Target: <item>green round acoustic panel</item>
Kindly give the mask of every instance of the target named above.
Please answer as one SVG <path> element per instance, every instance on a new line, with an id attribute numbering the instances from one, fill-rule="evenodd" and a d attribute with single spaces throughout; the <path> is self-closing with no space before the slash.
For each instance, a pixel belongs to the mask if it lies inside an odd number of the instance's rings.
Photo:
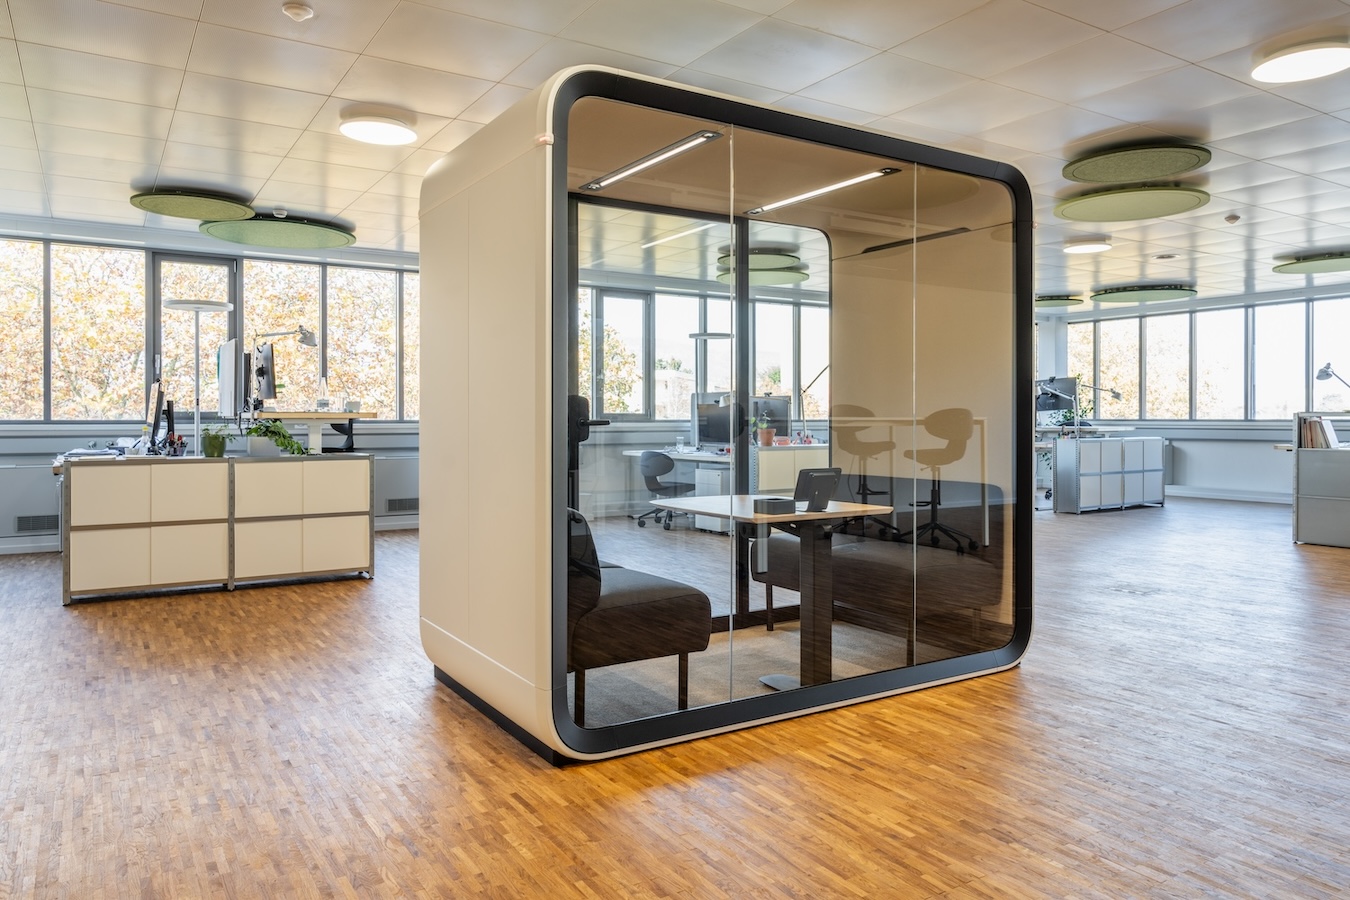
<path id="1" fill-rule="evenodd" d="M 298 219 L 257 216 L 246 220 L 202 222 L 198 230 L 213 237 L 234 243 L 275 248 L 312 250 L 340 248 L 351 245 L 355 240 L 354 233 L 335 226 Z"/>
<path id="2" fill-rule="evenodd" d="M 1066 295 L 1043 295 L 1035 297 L 1035 305 L 1037 308 L 1058 307 L 1065 307 L 1079 304 L 1083 302 L 1082 298 L 1078 296 Z"/>
<path id="3" fill-rule="evenodd" d="M 182 190 L 156 190 L 133 195 L 130 199 L 132 205 L 145 211 L 166 216 L 204 220 L 238 220 L 250 218 L 255 212 L 247 203 L 225 196 Z"/>
<path id="4" fill-rule="evenodd" d="M 1117 184 L 1142 182 L 1170 178 L 1195 170 L 1210 161 L 1211 153 L 1207 148 L 1189 145 L 1151 145 L 1120 148 L 1091 154 L 1068 162 L 1061 171 L 1066 179 L 1086 183 Z"/>
<path id="5" fill-rule="evenodd" d="M 1117 303 L 1154 302 L 1170 300 L 1188 299 L 1195 296 L 1197 292 L 1195 288 L 1188 285 L 1178 284 L 1144 284 L 1142 285 L 1131 285 L 1101 289 L 1092 293 L 1091 300 L 1100 303 Z"/>
<path id="6" fill-rule="evenodd" d="M 1273 267 L 1273 272 L 1285 274 L 1317 274 L 1350 271 L 1350 252 L 1343 251 L 1309 256 L 1298 257 L 1278 264 Z"/>
<path id="7" fill-rule="evenodd" d="M 1182 186 L 1150 186 L 1098 192 L 1064 200 L 1056 205 L 1055 212 L 1059 217 L 1073 221 L 1094 222 L 1127 221 L 1164 217 L 1198 209 L 1209 202 L 1210 195 L 1201 189 Z"/>

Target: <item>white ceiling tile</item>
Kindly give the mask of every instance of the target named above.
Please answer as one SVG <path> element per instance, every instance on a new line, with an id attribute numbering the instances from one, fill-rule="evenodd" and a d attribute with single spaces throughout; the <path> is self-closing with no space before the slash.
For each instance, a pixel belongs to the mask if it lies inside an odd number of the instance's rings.
<path id="1" fill-rule="evenodd" d="M 691 63 L 689 68 L 715 75 L 796 92 L 875 55 L 875 51 L 861 44 L 774 19 L 767 19 L 739 33 Z"/>
<path id="2" fill-rule="evenodd" d="M 457 120 L 449 123 L 439 132 L 426 140 L 422 145 L 424 149 L 432 150 L 442 153 L 446 153 L 453 149 L 482 127 L 482 124 Z"/>
<path id="3" fill-rule="evenodd" d="M 357 57 L 349 52 L 204 23 L 198 26 L 187 66 L 189 71 L 264 84 L 300 91 L 330 95 Z"/>
<path id="4" fill-rule="evenodd" d="M 96 0 L 10 0 L 9 6 L 17 40 L 173 68 L 181 68 L 186 61 L 195 25 L 192 19 L 146 11 Z"/>
<path id="5" fill-rule="evenodd" d="M 1275 128 L 1268 128 L 1213 142 L 1213 147 L 1259 160 L 1296 152 L 1314 147 L 1350 142 L 1350 122 L 1330 116 L 1320 115 L 1289 123 Z"/>
<path id="6" fill-rule="evenodd" d="M 136 191 L 130 188 L 141 185 L 151 185 L 158 169 L 158 163 L 138 162 L 112 159 L 97 154 L 97 147 L 90 147 L 85 155 L 43 152 L 41 156 L 43 172 L 55 176 L 91 178 L 103 181 L 119 182 L 127 188 L 126 196 Z"/>
<path id="7" fill-rule="evenodd" d="M 457 117 L 466 122 L 480 125 L 488 123 L 529 93 L 527 89 L 503 84 L 496 84 Z"/>
<path id="8" fill-rule="evenodd" d="M 1248 160 L 1239 165 L 1213 169 L 1209 167 L 1205 168 L 1206 180 L 1205 189 L 1212 194 L 1231 194 L 1244 193 L 1249 189 L 1256 186 L 1285 180 L 1291 177 L 1290 170 L 1266 163 Z"/>
<path id="9" fill-rule="evenodd" d="M 419 210 L 419 199 L 413 198 L 367 192 L 362 194 L 350 203 L 342 210 L 342 214 L 357 218 L 364 213 L 376 213 L 395 214 L 406 217 L 417 217 Z"/>
<path id="10" fill-rule="evenodd" d="M 9 84 L 0 84 L 0 118 L 19 120 L 29 119 L 31 115 L 25 90 L 21 85 Z"/>
<path id="11" fill-rule="evenodd" d="M 1292 30 L 1337 17 L 1350 21 L 1350 12 L 1340 0 L 1284 0 L 1274 3 L 1263 0 L 1192 0 L 1117 29 L 1119 35 L 1188 61 L 1197 62 L 1240 48 L 1253 47 Z"/>
<path id="12" fill-rule="evenodd" d="M 456 117 L 486 93 L 493 85 L 491 81 L 370 57 L 362 57 L 355 63 L 334 92 L 335 97 L 358 102 L 391 104 L 447 119 Z"/>
<path id="13" fill-rule="evenodd" d="M 964 135 L 983 136 L 990 130 L 1013 121 L 1046 112 L 1055 106 L 1053 101 L 987 81 L 976 81 L 928 101 L 906 108 L 897 114 L 895 118 L 943 129 Z"/>
<path id="14" fill-rule="evenodd" d="M 1269 157 L 1265 160 L 1272 165 L 1307 175 L 1320 176 L 1322 172 L 1339 168 L 1350 161 L 1350 155 L 1342 145 L 1325 145 L 1320 147 L 1312 147 L 1292 153 Z"/>
<path id="15" fill-rule="evenodd" d="M 3 209 L 6 215 L 22 215 L 45 216 L 50 215 L 46 192 L 40 177 L 34 191 L 13 189 L 6 187 L 11 180 L 5 173 L 0 173 L 0 209 Z"/>
<path id="16" fill-rule="evenodd" d="M 201 12 L 202 22 L 270 35 L 289 40 L 358 53 L 367 45 L 400 0 L 366 0 L 338 5 L 311 1 L 315 14 L 304 22 L 295 22 L 280 12 L 280 3 L 275 0 L 206 0 Z"/>
<path id="17" fill-rule="evenodd" d="M 70 197 L 80 197 L 126 203 L 130 206 L 129 199 L 133 192 L 122 182 L 96 180 L 94 179 L 52 175 L 48 174 L 46 178 L 48 189 L 55 195 Z"/>
<path id="18" fill-rule="evenodd" d="M 572 22 L 591 4 L 592 0 L 508 0 L 416 0 L 416 1 L 448 11 L 546 34 L 556 34 Z"/>
<path id="19" fill-rule="evenodd" d="M 1188 0 L 1134 0 L 1128 3 L 1122 3 L 1117 0 L 1033 0 L 1037 5 L 1101 29 L 1108 31 L 1113 31 L 1125 25 L 1166 9 L 1180 5 Z"/>
<path id="20" fill-rule="evenodd" d="M 0 146 L 0 170 L 9 170 L 22 172 L 41 173 L 43 169 L 40 155 L 37 151 L 32 149 L 4 146 Z"/>
<path id="21" fill-rule="evenodd" d="M 1100 33 L 1097 29 L 1021 0 L 994 0 L 978 8 L 894 48 L 901 55 L 984 78 L 1054 53 Z"/>
<path id="22" fill-rule="evenodd" d="M 858 110 L 868 111 L 878 116 L 889 116 L 900 110 L 942 95 L 976 81 L 971 77 L 946 69 L 887 53 L 881 53 L 815 83 L 799 92 L 805 97 Z"/>
<path id="23" fill-rule="evenodd" d="M 251 200 L 266 181 L 266 176 L 248 176 L 236 173 L 224 173 L 218 170 L 205 170 L 165 165 L 158 169 L 154 183 L 146 185 L 136 184 L 137 190 L 163 189 L 199 190 L 216 193 L 235 198 L 247 203 Z"/>
<path id="24" fill-rule="evenodd" d="M 15 41 L 3 38 L 0 42 L 0 82 L 18 84 L 22 84 L 24 80 L 23 70 L 19 58 L 17 45 Z"/>
<path id="25" fill-rule="evenodd" d="M 1240 82 L 1195 66 L 1186 66 L 1077 101 L 1076 105 L 1125 121 L 1148 123 L 1188 114 L 1192 110 L 1256 94 L 1255 89 Z"/>
<path id="26" fill-rule="evenodd" d="M 25 148 L 36 150 L 37 145 L 31 121 L 27 119 L 19 120 L 0 118 L 0 146 L 7 146 Z"/>
<path id="27" fill-rule="evenodd" d="M 173 108 L 182 82 L 182 72 L 176 69 L 21 42 L 18 47 L 26 84 L 33 87 L 162 107 Z"/>
<path id="28" fill-rule="evenodd" d="M 851 0 L 845 14 L 837 0 L 795 0 L 775 14 L 776 18 L 842 37 L 880 49 L 887 49 L 929 31 L 985 4 L 988 0 L 907 0 L 901 4 L 893 0 Z"/>
<path id="29" fill-rule="evenodd" d="M 165 146 L 162 163 L 165 167 L 206 172 L 216 172 L 223 176 L 240 176 L 252 178 L 268 178 L 282 161 L 281 157 L 195 144 L 186 144 L 170 141 Z"/>
<path id="30" fill-rule="evenodd" d="M 299 129 L 191 112 L 180 111 L 173 116 L 169 139 L 179 143 L 192 144 L 214 147 L 227 147 L 265 155 L 284 156 L 303 132 Z"/>
<path id="31" fill-rule="evenodd" d="M 365 191 L 370 189 L 383 175 L 378 170 L 333 164 L 323 164 L 308 160 L 293 158 L 289 158 L 280 163 L 273 172 L 273 177 L 281 181 L 325 185 L 347 190 Z"/>
<path id="32" fill-rule="evenodd" d="M 92 199 L 87 197 L 62 195 L 53 193 L 51 197 L 51 208 L 53 217 L 73 220 L 141 225 L 145 222 L 146 215 L 126 201 Z"/>
<path id="33" fill-rule="evenodd" d="M 173 114 L 172 110 L 106 99 L 33 88 L 27 92 L 33 121 L 65 124 L 96 131 L 129 134 L 145 138 L 166 139 Z"/>
<path id="34" fill-rule="evenodd" d="M 416 149 L 410 145 L 394 146 L 365 144 L 337 134 L 335 127 L 332 133 L 316 131 L 305 131 L 295 143 L 289 155 L 293 159 L 388 171 L 409 157 Z"/>
<path id="35" fill-rule="evenodd" d="M 1100 34 L 992 76 L 990 80 L 1025 91 L 1069 103 L 1181 67 L 1182 61 L 1142 45 L 1111 34 Z"/>
<path id="36" fill-rule="evenodd" d="M 1272 94 L 1262 93 L 1236 99 L 1205 107 L 1196 109 L 1188 124 L 1193 127 L 1203 122 L 1203 127 L 1198 136 L 1203 142 L 1219 141 L 1239 135 L 1268 128 L 1276 127 L 1314 116 L 1314 112 L 1305 106 Z"/>
<path id="37" fill-rule="evenodd" d="M 46 123 L 34 123 L 34 130 L 40 151 L 76 155 L 87 155 L 91 149 L 96 148 L 99 155 L 114 159 L 140 163 L 159 163 L 166 143 L 162 140 L 115 134 Z"/>
<path id="38" fill-rule="evenodd" d="M 548 42 L 503 79 L 506 83 L 529 89 L 536 87 L 553 74 L 565 68 L 580 65 L 600 65 L 665 79 L 677 68 L 674 64 L 658 62 L 592 45 L 555 37 Z"/>
<path id="39" fill-rule="evenodd" d="M 331 186 L 286 182 L 271 178 L 254 194 L 253 205 L 259 209 L 271 209 L 279 206 L 297 215 L 303 215 L 306 209 L 324 211 L 330 213 L 345 207 L 361 195 L 360 191 L 335 188 Z"/>
<path id="40" fill-rule="evenodd" d="M 786 96 L 775 103 L 775 107 L 810 117 L 861 126 L 866 125 L 877 118 L 875 114 L 816 100 L 799 94 Z"/>
<path id="41" fill-rule="evenodd" d="M 710 0 L 682 0 L 679 4 L 662 0 L 598 0 L 558 35 L 576 41 L 605 47 L 625 53 L 679 66 L 687 65 L 763 19 L 760 15 Z"/>
<path id="42" fill-rule="evenodd" d="M 442 152 L 431 149 L 422 148 L 415 151 L 406 159 L 391 170 L 395 172 L 420 176 L 424 176 L 429 168 L 444 155 Z"/>
<path id="43" fill-rule="evenodd" d="M 412 3 L 399 4 L 364 52 L 368 55 L 496 82 L 545 44 L 546 36 L 523 29 L 491 22 Z"/>
<path id="44" fill-rule="evenodd" d="M 188 71 L 184 77 L 177 108 L 182 111 L 222 116 L 231 119 L 247 119 L 266 124 L 301 128 L 307 126 L 326 99 L 326 95 L 287 89 Z"/>
<path id="45" fill-rule="evenodd" d="M 411 198 L 420 198 L 422 176 L 397 173 L 392 173 L 382 178 L 369 188 L 372 193 L 396 195 Z"/>
<path id="46" fill-rule="evenodd" d="M 721 0 L 726 4 L 748 10 L 765 15 L 771 15 L 791 4 L 792 0 Z"/>
<path id="47" fill-rule="evenodd" d="M 14 34 L 12 20 L 8 7 L 8 0 L 0 0 L 0 39 L 14 39 Z"/>
<path id="48" fill-rule="evenodd" d="M 1125 124 L 1119 120 L 1086 110 L 1068 106 L 1056 106 L 1047 110 L 1030 115 L 988 130 L 983 136 L 990 140 L 1036 153 L 1045 153 L 1063 158 L 1067 146 L 1082 135 L 1116 129 Z"/>
<path id="49" fill-rule="evenodd" d="M 760 86 L 691 69 L 681 69 L 671 75 L 670 80 L 692 87 L 729 95 L 763 105 L 772 103 L 787 96 L 786 92 Z"/>

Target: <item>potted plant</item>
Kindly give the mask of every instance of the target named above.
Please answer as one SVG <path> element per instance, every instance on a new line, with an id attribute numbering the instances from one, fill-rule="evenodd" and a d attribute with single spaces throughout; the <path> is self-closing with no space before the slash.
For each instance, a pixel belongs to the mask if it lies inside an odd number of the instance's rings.
<path id="1" fill-rule="evenodd" d="M 202 455 L 211 458 L 223 458 L 227 442 L 234 440 L 237 435 L 231 432 L 231 427 L 229 423 L 220 423 L 203 427 L 201 431 L 202 439 Z"/>
<path id="2" fill-rule="evenodd" d="M 767 414 L 762 413 L 754 419 L 752 424 L 756 431 L 760 446 L 772 446 L 776 433 L 776 429 L 770 426 L 770 420 Z"/>
<path id="3" fill-rule="evenodd" d="M 249 451 L 250 455 L 263 455 L 285 451 L 293 455 L 304 455 L 308 452 L 303 445 L 291 436 L 282 423 L 275 419 L 258 419 L 247 428 L 245 434 L 250 438 Z M 259 445 L 265 448 L 268 443 L 274 445 L 276 450 L 263 449 L 259 453 Z"/>

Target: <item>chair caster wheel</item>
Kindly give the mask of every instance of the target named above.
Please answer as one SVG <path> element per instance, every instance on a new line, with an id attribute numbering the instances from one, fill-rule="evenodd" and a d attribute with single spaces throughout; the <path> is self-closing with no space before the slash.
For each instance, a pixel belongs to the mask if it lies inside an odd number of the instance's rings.
<path id="1" fill-rule="evenodd" d="M 934 536 L 930 537 L 930 544 L 935 547 L 939 545 L 940 540 L 938 536 L 934 535 Z"/>
<path id="2" fill-rule="evenodd" d="M 666 522 L 663 526 L 664 530 L 668 530 L 667 531 L 671 530 L 672 526 L 670 522 Z"/>
<path id="3" fill-rule="evenodd" d="M 645 527 L 646 523 L 644 519 L 639 519 L 638 518 L 637 523 L 639 527 Z"/>
<path id="4" fill-rule="evenodd" d="M 978 542 L 974 540 L 970 540 L 968 544 L 968 549 L 973 551 L 978 550 L 979 546 Z"/>
<path id="5" fill-rule="evenodd" d="M 882 527 L 878 529 L 877 535 L 878 539 L 885 540 L 888 538 L 889 530 L 886 528 Z"/>

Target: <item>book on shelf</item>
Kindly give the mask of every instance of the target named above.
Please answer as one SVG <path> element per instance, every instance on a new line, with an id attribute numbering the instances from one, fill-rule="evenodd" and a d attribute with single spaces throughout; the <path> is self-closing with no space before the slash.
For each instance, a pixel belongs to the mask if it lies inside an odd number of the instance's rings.
<path id="1" fill-rule="evenodd" d="M 1341 447 L 1337 435 L 1331 421 L 1321 416 L 1304 416 L 1301 422 L 1300 446 L 1304 448 L 1321 449 L 1333 449 Z"/>

